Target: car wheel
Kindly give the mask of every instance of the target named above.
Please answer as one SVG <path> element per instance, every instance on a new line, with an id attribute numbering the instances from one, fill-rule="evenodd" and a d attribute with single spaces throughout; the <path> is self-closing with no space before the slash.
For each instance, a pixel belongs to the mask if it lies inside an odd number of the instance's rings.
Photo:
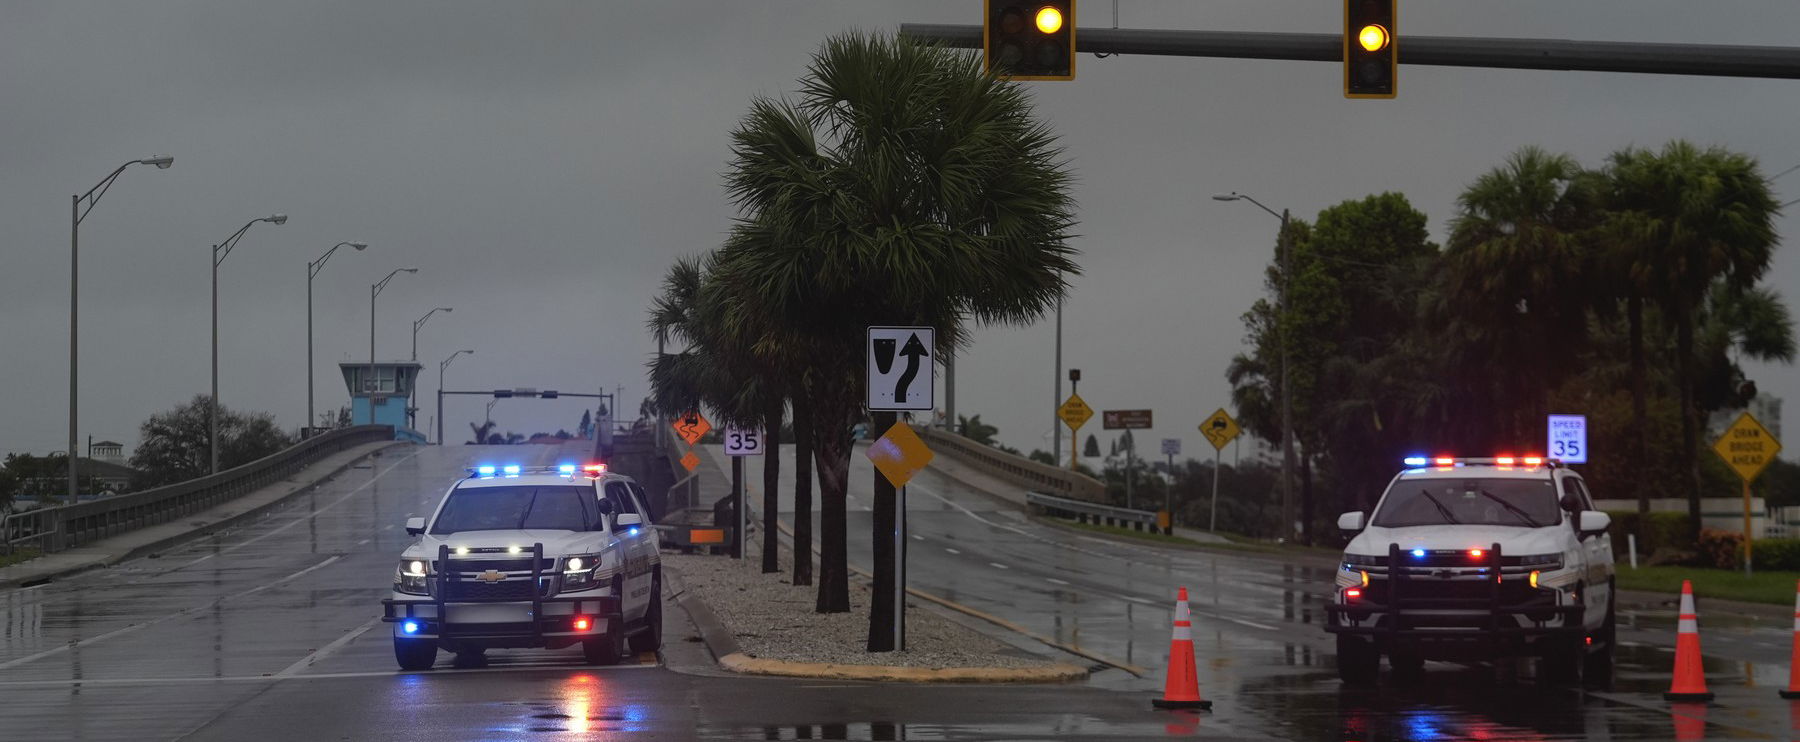
<path id="1" fill-rule="evenodd" d="M 1578 637 L 1574 639 L 1558 639 L 1547 643 L 1540 667 L 1541 678 L 1544 682 L 1559 684 L 1575 684 L 1581 682 L 1581 675 L 1586 653 L 1586 647 L 1583 639 Z"/>
<path id="2" fill-rule="evenodd" d="M 619 664 L 624 656 L 625 649 L 623 635 L 623 619 L 618 613 L 608 618 L 608 629 L 605 633 L 585 640 L 582 645 L 585 659 L 589 664 L 610 665 Z"/>
<path id="3" fill-rule="evenodd" d="M 1352 636 L 1340 634 L 1337 637 L 1337 665 L 1340 678 L 1344 683 L 1370 685 L 1376 680 L 1379 670 L 1380 655 L 1372 642 Z"/>
<path id="4" fill-rule="evenodd" d="M 645 630 L 633 635 L 629 638 L 630 650 L 635 654 L 640 654 L 659 651 L 662 643 L 662 605 L 660 576 L 653 578 L 653 584 L 645 614 Z"/>
<path id="5" fill-rule="evenodd" d="M 434 639 L 413 639 L 396 637 L 393 641 L 396 660 L 401 669 L 407 671 L 422 671 L 431 669 L 435 661 L 439 650 Z"/>

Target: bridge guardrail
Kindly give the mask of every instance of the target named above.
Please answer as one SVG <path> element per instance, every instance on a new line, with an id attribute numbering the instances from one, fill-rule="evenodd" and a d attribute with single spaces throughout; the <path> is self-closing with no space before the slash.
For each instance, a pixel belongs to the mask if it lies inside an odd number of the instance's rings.
<path id="1" fill-rule="evenodd" d="M 0 521 L 1 542 L 16 544 L 36 541 L 45 553 L 59 552 L 133 529 L 162 523 L 205 510 L 278 481 L 321 458 L 357 445 L 394 439 L 394 428 L 387 425 L 365 425 L 338 429 L 315 435 L 269 456 L 211 475 L 132 493 L 90 501 L 14 513 Z"/>
<path id="2" fill-rule="evenodd" d="M 1144 525 L 1153 531 L 1157 526 L 1158 513 L 1117 507 L 1079 500 L 1058 497 L 1037 492 L 1026 492 L 1027 503 L 1032 511 L 1076 517 L 1083 523 L 1090 521 L 1106 525 L 1125 524 L 1138 524 L 1138 530 L 1145 530 Z"/>
<path id="3" fill-rule="evenodd" d="M 1076 472 L 1023 458 L 939 429 L 914 427 L 934 452 L 948 454 L 979 467 L 986 472 L 1028 490 L 1046 491 L 1056 496 L 1093 502 L 1105 499 L 1105 485 L 1097 480 Z"/>

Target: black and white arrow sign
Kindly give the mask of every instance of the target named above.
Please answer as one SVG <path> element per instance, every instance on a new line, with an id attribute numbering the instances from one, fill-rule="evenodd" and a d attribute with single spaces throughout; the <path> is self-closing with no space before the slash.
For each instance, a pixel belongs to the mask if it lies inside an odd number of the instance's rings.
<path id="1" fill-rule="evenodd" d="M 935 329 L 930 327 L 871 326 L 867 330 L 867 405 L 869 410 L 900 411 L 928 411 L 934 408 L 934 393 Z"/>

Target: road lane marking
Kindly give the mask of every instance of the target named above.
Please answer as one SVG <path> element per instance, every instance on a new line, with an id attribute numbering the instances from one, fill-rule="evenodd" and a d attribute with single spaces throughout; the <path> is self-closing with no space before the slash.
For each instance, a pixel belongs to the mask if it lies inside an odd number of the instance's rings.
<path id="1" fill-rule="evenodd" d="M 417 455 L 418 451 L 413 451 L 383 470 L 377 473 L 366 482 L 335 500 L 315 510 L 305 517 L 294 520 L 271 531 L 207 555 L 169 571 L 171 572 L 186 568 L 221 555 L 234 552 L 249 545 L 278 534 L 301 523 L 314 519 L 321 513 L 345 501 L 371 486 L 385 475 L 408 461 Z"/>
<path id="2" fill-rule="evenodd" d="M 1276 627 L 1222 615 L 1216 617 L 1229 622 L 1245 626 L 1272 631 L 1278 631 L 1282 630 Z"/>
<path id="3" fill-rule="evenodd" d="M 138 624 L 133 624 L 85 639 L 67 643 L 27 656 L 0 663 L 0 671 L 74 649 L 84 647 L 107 639 L 141 630 L 173 619 L 197 613 L 234 598 L 247 596 L 281 585 L 338 561 L 343 555 L 334 555 L 321 562 L 277 580 L 243 591 L 220 597 L 203 605 L 186 609 Z"/>
<path id="4" fill-rule="evenodd" d="M 377 677 L 430 676 L 477 674 L 564 671 L 582 674 L 657 669 L 662 666 L 654 664 L 625 664 L 606 666 L 592 666 L 581 664 L 578 659 L 572 664 L 566 661 L 561 663 L 481 668 L 440 668 L 416 673 L 394 670 L 307 674 L 299 674 L 282 678 L 269 675 L 215 677 L 211 676 L 148 678 L 30 680 L 24 681 L 0 681 L 0 687 L 116 686 L 137 685 L 157 685 L 191 683 L 253 682 L 273 683 L 285 680 L 351 679 Z"/>
<path id="5" fill-rule="evenodd" d="M 1069 586 L 1071 583 L 1058 579 L 1054 578 L 1050 578 L 1046 577 L 1045 580 L 1053 584 L 1064 586 Z"/>
<path id="6" fill-rule="evenodd" d="M 361 625 L 275 674 L 274 677 L 279 678 L 289 677 L 329 656 L 343 646 L 370 630 L 377 624 L 381 622 L 381 617 L 378 616 Z"/>
<path id="7" fill-rule="evenodd" d="M 945 547 L 945 551 L 954 555 L 960 555 L 962 552 L 954 548 Z"/>
<path id="8" fill-rule="evenodd" d="M 371 542 L 371 539 L 362 539 L 355 544 L 359 546 L 365 545 Z"/>
<path id="9" fill-rule="evenodd" d="M 912 534 L 911 538 L 918 541 L 923 541 L 926 539 L 922 536 L 917 534 Z"/>
<path id="10" fill-rule="evenodd" d="M 989 565 L 998 569 L 1006 570 L 1010 569 L 1007 565 L 996 562 L 990 562 Z"/>

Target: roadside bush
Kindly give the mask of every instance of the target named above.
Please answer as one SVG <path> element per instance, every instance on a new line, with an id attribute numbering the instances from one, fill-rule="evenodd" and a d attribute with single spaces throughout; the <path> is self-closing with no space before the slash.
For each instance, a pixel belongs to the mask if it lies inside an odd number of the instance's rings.
<path id="1" fill-rule="evenodd" d="M 1756 570 L 1800 571 L 1800 539 L 1762 539 L 1755 542 L 1753 548 L 1753 565 Z"/>
<path id="2" fill-rule="evenodd" d="M 1685 512 L 1651 512 L 1646 515 L 1633 511 L 1609 511 L 1612 523 L 1609 533 L 1612 539 L 1615 558 L 1621 561 L 1628 559 L 1628 535 L 1638 533 L 1639 522 L 1642 518 L 1646 529 L 1639 535 L 1637 547 L 1640 558 L 1653 554 L 1662 549 L 1687 549 L 1692 547 L 1687 538 L 1689 518 Z"/>
<path id="3" fill-rule="evenodd" d="M 1702 529 L 1700 536 L 1699 549 L 1702 565 L 1722 569 L 1737 569 L 1742 567 L 1742 534 L 1714 529 Z"/>

